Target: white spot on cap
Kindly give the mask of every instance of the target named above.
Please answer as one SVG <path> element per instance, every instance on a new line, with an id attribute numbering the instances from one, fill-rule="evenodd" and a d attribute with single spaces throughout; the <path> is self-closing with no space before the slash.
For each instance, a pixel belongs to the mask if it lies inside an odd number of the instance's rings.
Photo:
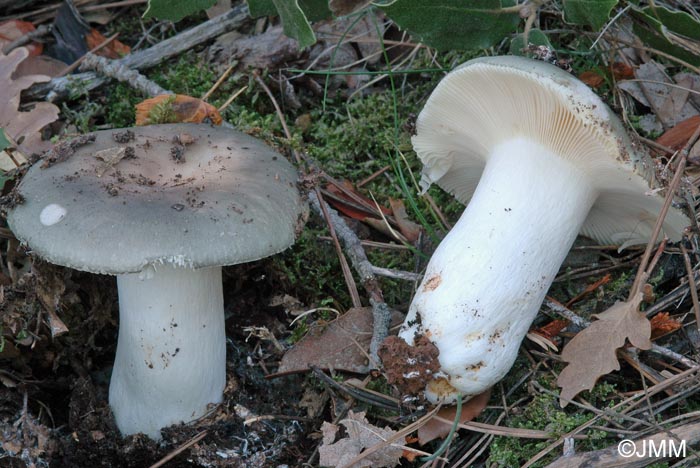
<path id="1" fill-rule="evenodd" d="M 45 226 L 51 226 L 60 222 L 64 218 L 68 211 L 63 207 L 57 204 L 49 204 L 42 210 L 39 217 L 41 223 Z"/>

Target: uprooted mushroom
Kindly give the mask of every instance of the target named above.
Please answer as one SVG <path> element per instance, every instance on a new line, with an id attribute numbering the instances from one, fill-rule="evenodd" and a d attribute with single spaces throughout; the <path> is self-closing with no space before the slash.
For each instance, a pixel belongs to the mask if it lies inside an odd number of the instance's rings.
<path id="1" fill-rule="evenodd" d="M 399 334 L 409 345 L 426 336 L 439 350 L 440 371 L 427 381 L 426 396 L 433 401 L 454 401 L 460 393 L 468 398 L 484 391 L 505 376 L 515 360 L 520 345 L 564 259 L 579 232 L 605 244 L 631 245 L 648 242 L 664 199 L 651 189 L 655 184 L 655 167 L 649 156 L 631 143 L 617 118 L 590 88 L 557 67 L 525 58 L 506 56 L 475 59 L 455 69 L 440 82 L 417 119 L 417 131 L 412 144 L 424 165 L 422 183 L 424 189 L 434 182 L 467 205 L 460 219 L 434 252 Z M 679 240 L 689 220 L 675 207 L 668 212 L 662 230 L 671 240 Z"/>
<path id="2" fill-rule="evenodd" d="M 80 147 L 66 160 L 49 165 L 35 164 L 17 187 L 25 201 L 9 211 L 8 222 L 15 235 L 37 255 L 55 264 L 95 273 L 117 275 L 120 312 L 120 329 L 109 394 L 110 404 L 120 431 L 125 435 L 141 432 L 159 440 L 161 428 L 181 422 L 189 422 L 205 414 L 209 404 L 221 402 L 226 378 L 226 354 L 221 266 L 253 261 L 280 252 L 292 244 L 305 219 L 305 206 L 296 187 L 297 173 L 284 158 L 259 141 L 240 132 L 205 125 L 181 124 L 138 127 L 119 133 L 112 131 L 96 132 L 94 142 Z M 170 154 L 174 145 L 187 156 L 175 162 Z"/>

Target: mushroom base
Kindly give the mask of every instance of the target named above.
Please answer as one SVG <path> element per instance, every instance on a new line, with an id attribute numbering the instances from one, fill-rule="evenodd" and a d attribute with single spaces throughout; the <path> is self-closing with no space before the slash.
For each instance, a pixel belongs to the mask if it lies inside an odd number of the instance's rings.
<path id="1" fill-rule="evenodd" d="M 483 392 L 504 377 L 514 362 L 521 342 L 528 330 L 550 286 L 597 196 L 591 177 L 543 146 L 520 137 L 501 144 L 491 154 L 474 195 L 458 222 L 437 248 L 430 261 L 423 280 L 417 291 L 399 335 L 411 345 L 420 335 L 429 338 L 439 349 L 440 371 L 426 387 L 426 396 L 433 401 L 454 401 L 458 394 L 470 397 Z"/>
<path id="2" fill-rule="evenodd" d="M 221 402 L 226 379 L 226 354 L 221 267 L 195 270 L 164 265 L 154 267 L 148 267 L 141 273 L 118 276 L 120 323 L 118 343 L 109 392 L 109 401 L 118 427 L 123 435 L 143 433 L 154 439 L 161 439 L 160 429 L 170 425 L 195 420 L 206 413 L 208 404 Z"/>

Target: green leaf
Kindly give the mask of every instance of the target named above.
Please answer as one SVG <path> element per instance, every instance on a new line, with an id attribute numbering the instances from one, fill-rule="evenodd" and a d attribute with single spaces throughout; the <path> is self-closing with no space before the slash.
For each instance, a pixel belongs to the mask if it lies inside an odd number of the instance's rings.
<path id="1" fill-rule="evenodd" d="M 608 19 L 613 8 L 618 4 L 618 0 L 564 0 L 563 5 L 565 22 L 576 25 L 588 26 L 592 27 L 595 31 L 602 29 Z"/>
<path id="2" fill-rule="evenodd" d="M 4 129 L 0 127 L 0 151 L 3 151 L 7 148 L 11 146 L 11 143 L 7 137 Z"/>
<path id="3" fill-rule="evenodd" d="M 463 50 L 483 49 L 493 45 L 515 30 L 520 18 L 517 13 L 507 13 L 499 12 L 500 8 L 514 5 L 514 0 L 396 0 L 388 5 L 381 7 L 391 19 L 395 21 L 400 27 L 407 30 L 425 44 L 440 50 L 458 49 Z"/>
<path id="4" fill-rule="evenodd" d="M 531 29 L 528 36 L 528 44 L 525 44 L 524 35 L 522 32 L 512 39 L 509 50 L 512 55 L 525 55 L 523 51 L 529 45 L 540 46 L 545 46 L 552 49 L 552 46 L 546 35 L 540 29 Z"/>
<path id="5" fill-rule="evenodd" d="M 266 16 L 277 16 L 277 11 L 273 2 L 273 0 L 247 0 L 249 11 L 250 17 L 256 18 Z"/>
<path id="6" fill-rule="evenodd" d="M 681 11 L 671 10 L 664 7 L 655 7 L 635 8 L 630 12 L 635 20 L 632 31 L 646 44 L 653 48 L 695 65 L 700 65 L 700 23 L 687 13 Z"/>
<path id="7" fill-rule="evenodd" d="M 323 20 L 331 17 L 331 12 L 329 8 L 329 0 L 298 0 L 299 5 L 309 21 L 313 22 Z"/>
<path id="8" fill-rule="evenodd" d="M 160 19 L 164 19 L 176 22 L 187 16 L 210 7 L 216 3 L 216 0 L 148 0 L 148 5 L 143 17 L 146 18 L 154 17 Z"/>
<path id="9" fill-rule="evenodd" d="M 304 12 L 299 5 L 299 0 L 273 0 L 273 1 L 283 23 L 283 30 L 286 35 L 298 41 L 301 49 L 316 43 L 316 38 L 314 33 Z"/>

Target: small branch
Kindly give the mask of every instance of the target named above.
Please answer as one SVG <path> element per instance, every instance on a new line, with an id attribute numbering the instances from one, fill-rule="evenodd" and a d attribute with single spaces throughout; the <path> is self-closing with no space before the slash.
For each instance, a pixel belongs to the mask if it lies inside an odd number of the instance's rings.
<path id="1" fill-rule="evenodd" d="M 651 456 L 647 457 L 637 457 L 634 452 L 647 446 L 658 447 L 672 439 L 676 442 L 678 448 L 682 440 L 688 447 L 696 444 L 700 439 L 700 422 L 695 422 L 663 431 L 630 443 L 626 446 L 618 444 L 600 450 L 562 457 L 546 467 L 549 468 L 569 468 L 593 466 L 602 468 L 607 467 L 642 467 L 659 460 Z M 627 449 L 632 449 L 631 455 L 636 456 L 631 456 Z M 670 449 L 666 454 L 671 454 Z"/>
<path id="2" fill-rule="evenodd" d="M 5 45 L 2 49 L 2 53 L 6 55 L 14 49 L 18 47 L 22 46 L 31 42 L 50 33 L 51 31 L 51 25 L 40 25 L 35 31 L 31 31 L 24 35 Z"/>
<path id="3" fill-rule="evenodd" d="M 393 269 L 380 267 L 372 265 L 372 271 L 375 275 L 395 279 L 412 282 L 418 282 L 424 278 L 422 274 L 412 272 Z"/>
<path id="4" fill-rule="evenodd" d="M 359 240 L 355 234 L 333 208 L 324 203 L 328 215 L 329 225 L 333 225 L 339 238 L 342 242 L 346 252 L 359 276 L 366 291 L 369 295 L 370 303 L 373 309 L 374 322 L 372 339 L 370 345 L 370 355 L 373 361 L 372 365 L 377 366 L 380 361 L 377 354 L 381 342 L 387 337 L 391 319 L 391 313 L 384 299 L 373 270 L 373 266 L 369 261 Z M 317 213 L 323 214 L 323 209 L 316 192 L 309 192 L 309 198 L 312 206 Z"/>
<path id="5" fill-rule="evenodd" d="M 667 189 L 667 194 L 659 214 L 653 231 L 643 255 L 633 284 L 630 290 L 629 301 L 638 294 L 642 286 L 646 281 L 650 273 L 647 269 L 651 256 L 652 251 L 660 233 L 665 218 L 676 192 L 679 187 L 686 165 L 689 152 L 700 136 L 700 127 L 699 125 L 680 153 L 680 158 L 673 178 Z"/>
<path id="6" fill-rule="evenodd" d="M 581 317 L 571 310 L 558 302 L 548 297 L 544 300 L 544 305 L 554 312 L 560 315 L 568 320 L 577 327 L 581 329 L 587 328 L 591 323 L 591 322 Z M 647 350 L 681 363 L 689 368 L 695 368 L 700 366 L 697 362 L 687 358 L 682 355 L 664 347 L 652 343 L 652 348 Z"/>
<path id="7" fill-rule="evenodd" d="M 700 304 L 698 298 L 697 285 L 693 274 L 693 270 L 687 250 L 681 241 L 680 246 L 682 254 L 688 277 L 688 283 L 691 295 L 693 306 L 694 311 L 696 319 L 696 326 L 700 332 Z"/>
<path id="8" fill-rule="evenodd" d="M 94 54 L 98 51 L 105 47 L 113 41 L 119 36 L 119 33 L 116 33 L 111 36 L 90 50 L 84 55 L 77 59 L 77 60 L 67 67 L 57 76 L 62 77 L 67 75 L 71 73 L 78 68 L 85 59 L 88 54 Z"/>
<path id="9" fill-rule="evenodd" d="M 249 18 L 246 3 L 243 2 L 230 11 L 183 32 L 171 38 L 162 41 L 150 48 L 132 53 L 117 62 L 131 69 L 141 69 L 155 66 L 168 59 L 242 25 Z M 32 86 L 27 92 L 29 98 L 36 99 L 45 98 L 51 101 L 68 98 L 71 89 L 77 85 L 89 91 L 102 85 L 106 80 L 93 73 L 89 72 L 63 77 L 55 78 L 46 83 L 42 83 Z"/>
<path id="10" fill-rule="evenodd" d="M 164 457 L 160 460 L 154 464 L 149 467 L 151 468 L 158 468 L 164 465 L 168 462 L 187 449 L 201 440 L 209 434 L 206 430 L 201 432 L 188 441 L 177 448 Z"/>
<path id="11" fill-rule="evenodd" d="M 119 61 L 107 59 L 90 53 L 86 53 L 79 68 L 82 70 L 94 70 L 100 75 L 115 79 L 119 81 L 127 83 L 144 94 L 151 97 L 164 94 L 172 94 L 172 92 L 161 87 L 148 79 L 137 71 L 130 69 Z"/>

